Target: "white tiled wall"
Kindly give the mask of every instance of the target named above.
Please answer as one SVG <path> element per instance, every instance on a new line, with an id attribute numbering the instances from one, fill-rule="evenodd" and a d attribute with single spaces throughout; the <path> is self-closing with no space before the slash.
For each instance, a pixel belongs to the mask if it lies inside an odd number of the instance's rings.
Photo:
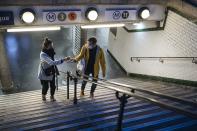
<path id="1" fill-rule="evenodd" d="M 127 33 L 123 28 L 119 28 L 117 34 L 116 39 L 113 34 L 109 33 L 109 47 L 108 47 L 110 51 L 124 68 L 129 73 L 133 73 L 149 75 L 165 77 L 186 80 L 197 81 L 197 64 L 192 63 L 191 60 L 183 60 L 177 59 L 170 60 L 166 59 L 163 64 L 156 59 L 143 59 L 139 62 L 136 61 L 132 62 L 130 61 L 130 57 L 134 56 L 139 57 L 139 56 L 144 57 L 149 57 L 153 56 L 162 57 L 160 56 L 167 57 L 197 57 L 197 26 L 181 16 L 171 11 L 169 11 L 165 29 L 162 31 L 138 32 L 134 33 Z"/>

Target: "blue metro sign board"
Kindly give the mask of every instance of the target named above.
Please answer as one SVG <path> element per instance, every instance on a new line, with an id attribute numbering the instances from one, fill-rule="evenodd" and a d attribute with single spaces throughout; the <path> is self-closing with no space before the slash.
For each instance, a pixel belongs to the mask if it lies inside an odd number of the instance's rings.
<path id="1" fill-rule="evenodd" d="M 105 20 L 108 21 L 123 21 L 136 20 L 136 13 L 137 9 L 135 8 L 107 8 L 105 11 Z"/>
<path id="2" fill-rule="evenodd" d="M 0 11 L 0 25 L 14 25 L 14 19 L 13 12 L 11 11 Z"/>

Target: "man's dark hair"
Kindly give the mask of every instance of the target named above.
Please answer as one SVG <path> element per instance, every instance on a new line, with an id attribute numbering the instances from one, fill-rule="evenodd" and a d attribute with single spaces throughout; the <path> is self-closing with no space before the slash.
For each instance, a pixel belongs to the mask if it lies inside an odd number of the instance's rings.
<path id="1" fill-rule="evenodd" d="M 92 37 L 88 39 L 88 41 L 93 43 L 96 44 L 97 43 L 97 39 L 94 37 Z"/>

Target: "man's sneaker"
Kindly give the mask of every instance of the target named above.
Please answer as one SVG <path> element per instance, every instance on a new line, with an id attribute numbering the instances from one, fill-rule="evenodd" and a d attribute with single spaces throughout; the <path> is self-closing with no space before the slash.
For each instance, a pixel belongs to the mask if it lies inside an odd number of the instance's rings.
<path id="1" fill-rule="evenodd" d="M 94 99 L 92 98 L 94 98 L 94 93 L 90 93 L 90 98 Z"/>
<path id="2" fill-rule="evenodd" d="M 84 95 L 84 91 L 82 89 L 80 95 L 82 98 Z"/>
<path id="3" fill-rule="evenodd" d="M 55 101 L 57 100 L 53 97 L 55 96 L 50 96 L 50 99 L 52 102 Z"/>
<path id="4" fill-rule="evenodd" d="M 44 95 L 42 95 L 42 100 L 45 101 L 46 101 L 46 96 Z"/>

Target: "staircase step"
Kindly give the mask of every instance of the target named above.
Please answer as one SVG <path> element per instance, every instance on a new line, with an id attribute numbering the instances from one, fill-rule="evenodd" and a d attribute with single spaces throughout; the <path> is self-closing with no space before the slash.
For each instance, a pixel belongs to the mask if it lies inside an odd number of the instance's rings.
<path id="1" fill-rule="evenodd" d="M 119 100 L 115 97 L 115 91 L 98 86 L 97 86 L 94 99 L 89 98 L 91 84 L 87 84 L 84 97 L 80 97 L 80 88 L 81 84 L 78 84 L 77 91 L 77 96 L 78 102 L 75 106 L 73 103 L 74 91 L 74 87 L 72 84 L 70 87 L 70 97 L 69 101 L 66 97 L 67 93 L 66 86 L 60 87 L 56 92 L 55 96 L 57 100 L 56 102 L 49 102 L 49 94 L 47 97 L 47 101 L 43 102 L 41 99 L 41 90 L 30 91 L 26 92 L 4 95 L 0 95 L 0 130 L 4 131 L 21 130 L 41 130 L 45 131 L 66 130 L 82 130 L 86 131 L 91 130 L 116 130 L 117 126 L 117 121 L 119 112 L 120 104 Z M 192 129 L 197 127 L 197 121 L 194 119 L 177 113 L 173 111 L 162 108 L 156 105 L 146 101 L 138 99 L 134 97 L 130 97 L 126 105 L 123 120 L 123 130 L 167 130 Z M 113 81 L 118 82 L 118 81 L 125 84 L 130 84 L 140 88 L 159 91 L 171 94 L 175 96 L 186 97 L 196 97 L 196 92 L 190 89 L 176 87 L 176 85 L 172 85 L 164 83 L 156 83 L 147 81 L 143 81 L 125 78 L 113 79 Z M 178 107 L 185 107 L 185 109 L 192 110 L 197 112 L 194 107 L 189 107 L 189 106 L 180 104 L 174 101 L 170 101 L 166 99 L 159 97 L 154 97 L 140 93 L 144 96 L 151 97 L 164 102 L 171 105 L 172 104 Z M 124 88 L 119 86 L 117 87 L 123 89 L 128 90 L 128 88 Z M 135 94 L 140 94 L 137 90 Z"/>

